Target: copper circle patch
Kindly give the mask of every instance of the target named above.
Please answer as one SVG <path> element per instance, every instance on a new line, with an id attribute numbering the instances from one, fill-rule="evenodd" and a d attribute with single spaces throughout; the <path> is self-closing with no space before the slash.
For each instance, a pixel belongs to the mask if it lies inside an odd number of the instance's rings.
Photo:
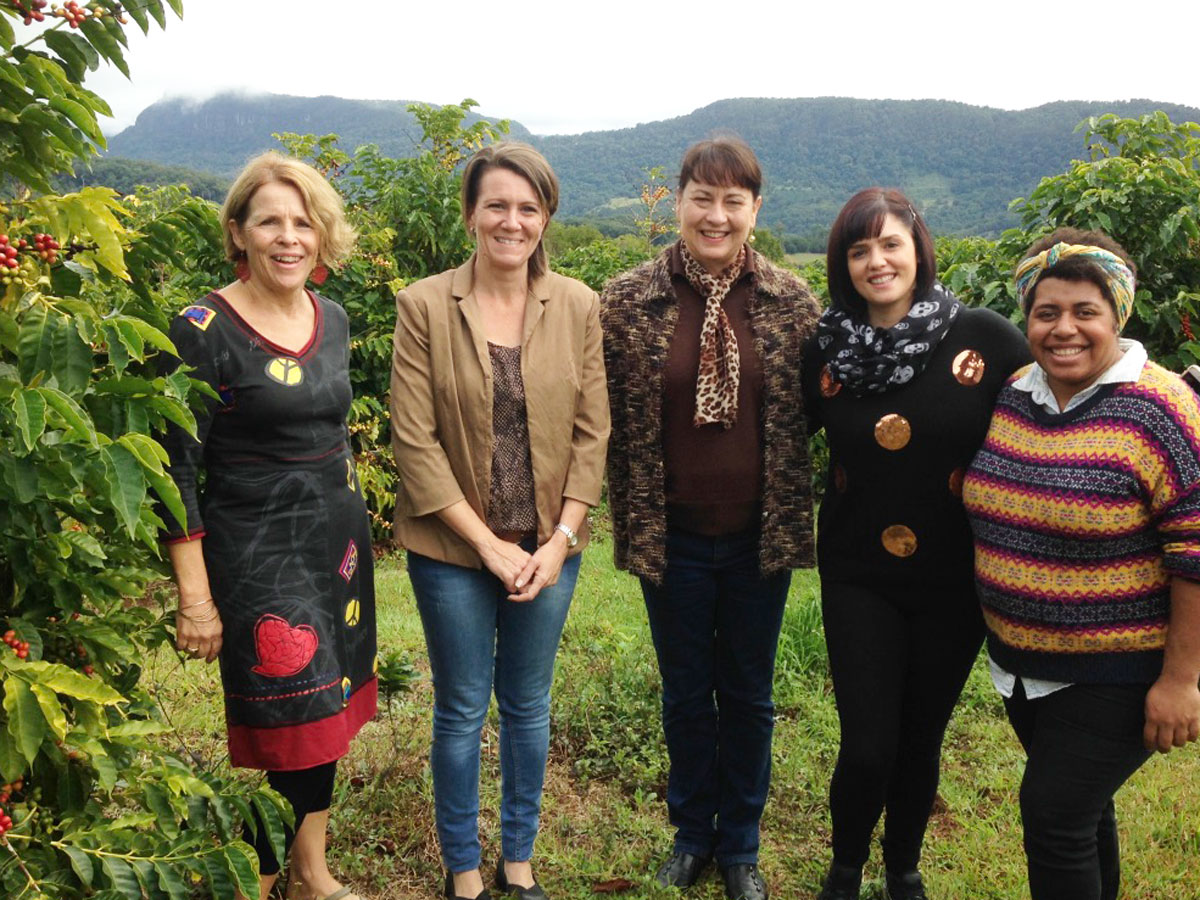
<path id="1" fill-rule="evenodd" d="M 897 557 L 908 557 L 917 551 L 917 539 L 913 531 L 904 525 L 893 525 L 886 528 L 881 535 L 881 542 L 887 551 Z"/>
<path id="2" fill-rule="evenodd" d="M 840 493 L 844 493 L 846 489 L 847 481 L 846 473 L 844 467 L 839 464 L 834 467 L 833 478 L 835 489 Z"/>
<path id="3" fill-rule="evenodd" d="M 833 378 L 832 371 L 827 363 L 822 369 L 820 375 L 820 391 L 823 397 L 827 398 L 831 398 L 837 394 L 843 386 Z"/>
<path id="4" fill-rule="evenodd" d="M 948 481 L 948 486 L 951 493 L 955 496 L 961 498 L 962 495 L 965 472 L 963 468 L 957 468 L 951 472 Z"/>
<path id="5" fill-rule="evenodd" d="M 962 385 L 971 386 L 978 384 L 982 379 L 986 365 L 982 354 L 975 350 L 967 349 L 957 354 L 952 363 L 952 374 Z"/>
<path id="6" fill-rule="evenodd" d="M 900 415 L 895 413 L 883 416 L 876 424 L 874 430 L 875 438 L 879 445 L 886 449 L 893 450 L 898 450 L 907 445 L 911 438 L 911 426 L 907 419 Z"/>

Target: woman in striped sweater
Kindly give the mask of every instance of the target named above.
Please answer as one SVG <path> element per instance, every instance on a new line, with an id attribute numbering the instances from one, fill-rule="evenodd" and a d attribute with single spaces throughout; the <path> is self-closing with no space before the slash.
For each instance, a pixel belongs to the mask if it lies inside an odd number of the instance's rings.
<path id="1" fill-rule="evenodd" d="M 1061 229 L 1032 245 L 1015 272 L 1035 364 L 1018 373 L 999 396 L 988 435 L 965 480 L 964 498 L 976 542 L 976 576 L 987 628 L 992 673 L 1015 731 L 1028 755 L 1020 799 L 1031 892 L 1034 900 L 1107 900 L 1119 894 L 1119 857 L 1113 794 L 1155 751 L 1166 752 L 1200 736 L 1200 406 L 1194 393 L 1179 378 L 1149 360 L 1140 343 L 1118 337 L 1134 305 L 1135 268 L 1125 250 L 1102 233 Z"/>

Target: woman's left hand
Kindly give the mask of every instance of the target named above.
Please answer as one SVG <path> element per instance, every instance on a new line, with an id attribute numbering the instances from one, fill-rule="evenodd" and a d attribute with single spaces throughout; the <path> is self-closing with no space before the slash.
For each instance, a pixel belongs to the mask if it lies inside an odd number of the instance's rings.
<path id="1" fill-rule="evenodd" d="M 508 595 L 508 600 L 516 602 L 526 602 L 534 599 L 542 588 L 556 584 L 568 552 L 567 541 L 560 532 L 555 531 L 552 537 L 534 552 L 515 582 L 518 592 Z"/>
<path id="2" fill-rule="evenodd" d="M 1144 744 L 1147 749 L 1165 753 L 1176 747 L 1181 747 L 1200 738 L 1200 690 L 1195 681 L 1173 679 L 1164 674 L 1154 684 L 1146 696 L 1145 709 Z"/>
<path id="3" fill-rule="evenodd" d="M 1200 582 L 1177 576 L 1172 578 L 1170 621 L 1167 633 L 1162 672 L 1146 696 L 1143 739 L 1146 749 L 1164 753 L 1200 738 L 1200 587 Z"/>

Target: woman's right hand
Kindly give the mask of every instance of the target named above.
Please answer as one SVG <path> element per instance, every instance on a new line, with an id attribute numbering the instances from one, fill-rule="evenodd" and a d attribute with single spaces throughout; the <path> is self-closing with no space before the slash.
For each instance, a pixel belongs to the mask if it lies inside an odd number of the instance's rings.
<path id="1" fill-rule="evenodd" d="M 194 658 L 203 659 L 210 663 L 216 658 L 222 646 L 223 626 L 213 600 L 200 538 L 168 544 L 168 551 L 179 589 L 179 606 L 176 612 L 176 648 Z"/>
<path id="2" fill-rule="evenodd" d="M 223 625 L 215 606 L 210 603 L 176 610 L 176 648 L 194 658 L 203 659 L 209 664 L 218 657 L 223 641 Z"/>
<path id="3" fill-rule="evenodd" d="M 493 535 L 478 548 L 481 559 L 485 567 L 500 580 L 508 591 L 516 594 L 519 590 L 516 585 L 517 578 L 524 570 L 530 559 L 531 555 L 517 544 L 503 540 Z"/>

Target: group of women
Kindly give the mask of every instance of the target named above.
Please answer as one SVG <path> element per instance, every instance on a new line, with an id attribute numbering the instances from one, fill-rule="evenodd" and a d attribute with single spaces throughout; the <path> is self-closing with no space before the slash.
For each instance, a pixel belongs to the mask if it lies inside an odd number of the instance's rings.
<path id="1" fill-rule="evenodd" d="M 730 900 L 766 900 L 770 892 L 758 867 L 759 827 L 770 783 L 774 659 L 792 570 L 815 562 L 808 437 L 823 427 L 831 453 L 816 539 L 826 637 L 842 738 L 830 791 L 833 855 L 819 898 L 857 899 L 873 830 L 882 815 L 887 897 L 922 900 L 919 857 L 937 786 L 943 732 L 985 635 L 994 678 L 1028 759 L 1020 795 L 1031 894 L 1037 900 L 1116 898 L 1120 873 L 1112 795 L 1150 755 L 1198 739 L 1200 721 L 1200 406 L 1188 387 L 1119 334 L 1132 309 L 1136 270 L 1124 250 L 1100 233 L 1057 232 L 1030 248 L 1016 275 L 1029 340 L 995 312 L 966 308 L 937 281 L 932 237 L 902 193 L 872 187 L 853 196 L 833 224 L 827 253 L 830 305 L 823 313 L 805 283 L 752 248 L 764 177 L 751 149 L 726 137 L 692 145 L 682 160 L 676 203 L 680 240 L 597 293 L 549 270 L 543 237 L 558 203 L 559 183 L 545 159 L 528 145 L 508 141 L 479 150 L 462 172 L 462 213 L 476 250 L 461 267 L 412 284 L 398 294 L 390 404 L 398 481 L 396 521 L 428 647 L 435 701 L 430 766 L 448 899 L 487 900 L 478 828 L 481 731 L 493 692 L 498 702 L 501 805 L 494 891 L 526 900 L 546 897 L 531 868 L 549 741 L 549 695 L 556 653 L 606 469 L 617 565 L 639 577 L 662 680 L 662 722 L 670 763 L 666 801 L 675 841 L 655 875 L 659 885 L 690 888 L 715 861 Z M 291 805 L 289 900 L 341 900 L 355 896 L 326 867 L 325 838 L 336 763 L 376 706 L 371 542 L 345 424 L 350 397 L 346 314 L 306 286 L 353 245 L 336 192 L 306 164 L 271 153 L 253 160 L 232 187 L 220 217 L 238 280 L 181 311 L 170 330 L 179 358 L 214 390 L 197 416 L 197 436 L 175 427 L 164 437 L 187 519 L 162 511 L 180 595 L 176 641 L 183 652 L 221 664 L 232 764 L 259 768 Z M 265 900 L 281 868 L 264 831 L 253 825 Z"/>

